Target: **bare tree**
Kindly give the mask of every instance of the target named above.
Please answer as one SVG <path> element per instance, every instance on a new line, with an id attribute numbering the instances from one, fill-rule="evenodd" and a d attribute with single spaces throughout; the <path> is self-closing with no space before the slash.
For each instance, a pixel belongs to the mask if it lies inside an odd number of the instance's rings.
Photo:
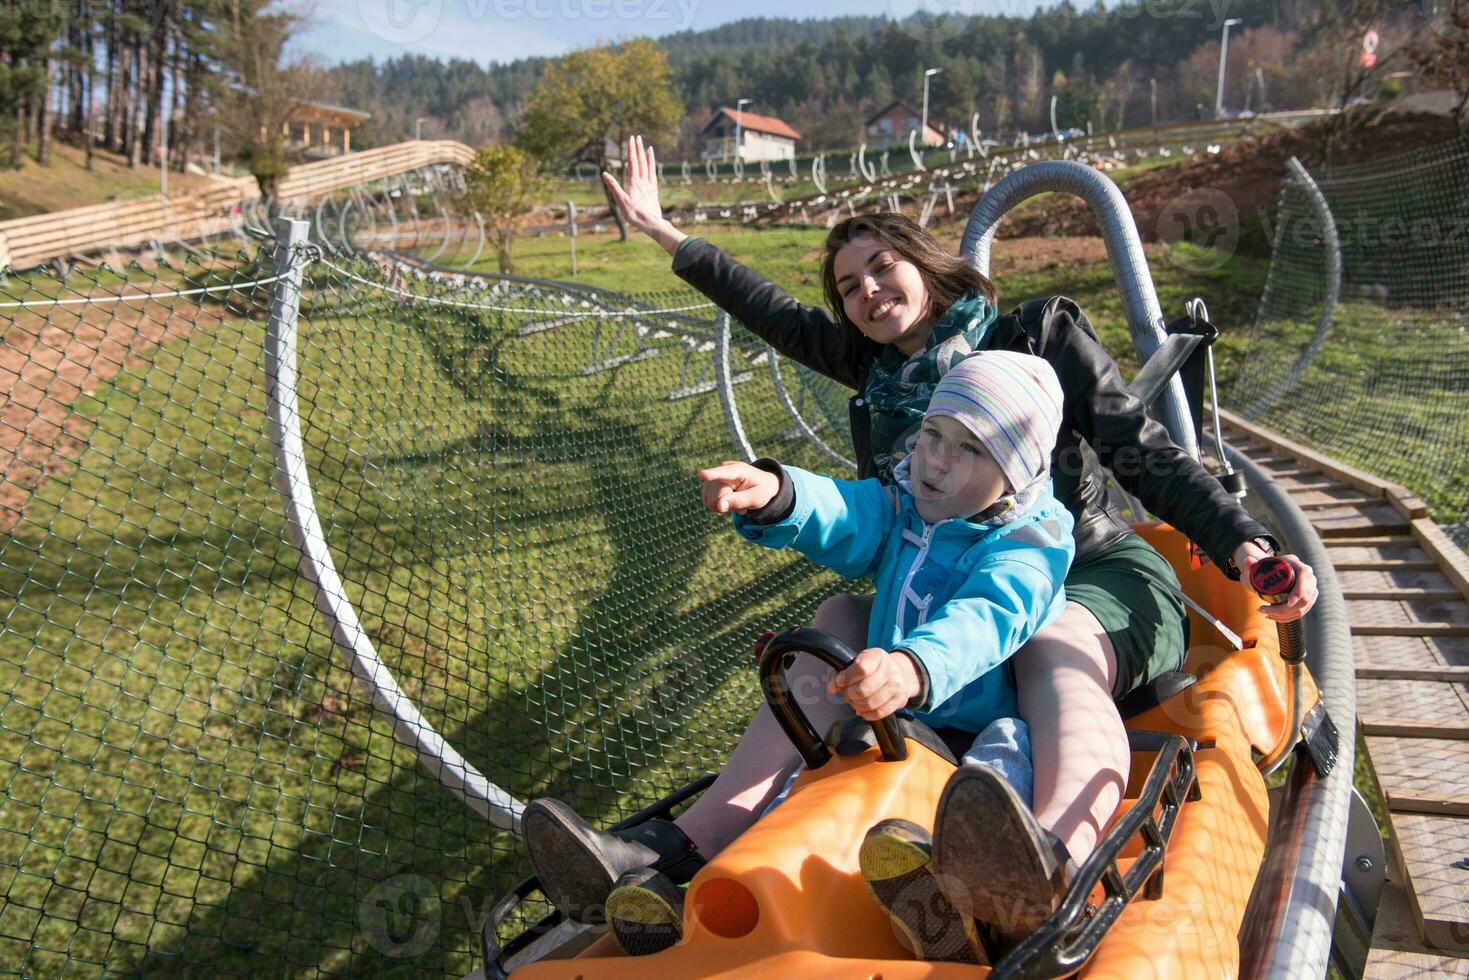
<path id="1" fill-rule="evenodd" d="M 319 85 L 311 68 L 303 62 L 285 63 L 284 48 L 299 20 L 294 14 L 256 6 L 248 0 L 227 0 L 216 43 L 220 60 L 230 74 L 230 83 L 220 94 L 220 122 L 265 196 L 275 198 L 279 184 L 289 171 L 287 156 L 288 128 L 300 105 Z"/>
<path id="2" fill-rule="evenodd" d="M 1445 10 L 1437 11 L 1432 19 L 1407 48 L 1405 58 L 1426 80 L 1449 87 L 1458 98 L 1455 114 L 1456 125 L 1461 133 L 1469 130 L 1469 0 L 1454 0 Z"/>

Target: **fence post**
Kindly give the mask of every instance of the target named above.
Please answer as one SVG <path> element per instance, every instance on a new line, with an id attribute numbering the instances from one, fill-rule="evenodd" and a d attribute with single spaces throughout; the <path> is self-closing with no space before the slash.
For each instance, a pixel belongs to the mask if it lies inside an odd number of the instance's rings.
<path id="1" fill-rule="evenodd" d="M 275 460 L 275 477 L 286 515 L 289 537 L 300 554 L 299 569 L 312 586 L 314 604 L 330 626 L 335 644 L 346 658 L 355 680 L 370 692 L 374 707 L 388 717 L 399 741 L 414 751 L 418 761 L 471 808 L 500 828 L 517 830 L 523 805 L 484 777 L 438 734 L 400 687 L 362 627 L 334 565 L 314 503 L 300 425 L 297 364 L 297 327 L 308 222 L 284 218 L 277 220 L 273 269 L 284 276 L 272 284 L 265 349 L 269 429 Z"/>
<path id="2" fill-rule="evenodd" d="M 567 213 L 568 235 L 570 246 L 571 274 L 572 278 L 577 278 L 576 240 L 577 234 L 577 216 L 575 202 L 568 198 L 567 203 Z"/>

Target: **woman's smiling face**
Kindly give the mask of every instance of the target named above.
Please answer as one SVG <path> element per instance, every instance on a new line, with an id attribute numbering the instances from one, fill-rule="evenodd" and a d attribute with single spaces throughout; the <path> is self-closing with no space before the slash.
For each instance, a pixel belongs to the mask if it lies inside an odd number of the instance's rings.
<path id="1" fill-rule="evenodd" d="M 846 316 L 866 336 L 879 343 L 895 345 L 902 353 L 910 356 L 922 349 L 932 328 L 931 301 L 926 284 L 917 266 L 892 247 L 871 236 L 858 236 L 843 245 L 834 257 L 833 274 Z"/>

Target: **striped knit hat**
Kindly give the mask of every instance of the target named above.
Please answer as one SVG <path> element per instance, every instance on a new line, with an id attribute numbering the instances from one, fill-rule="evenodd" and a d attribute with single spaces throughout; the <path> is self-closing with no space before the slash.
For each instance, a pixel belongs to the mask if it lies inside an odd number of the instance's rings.
<path id="1" fill-rule="evenodd" d="M 1047 472 L 1061 422 L 1063 395 L 1055 372 L 1048 362 L 1036 356 L 1006 351 L 988 351 L 974 354 L 955 364 L 943 376 L 933 392 L 925 417 L 939 415 L 955 418 L 980 440 L 1008 480 L 1012 491 L 1020 491 Z"/>

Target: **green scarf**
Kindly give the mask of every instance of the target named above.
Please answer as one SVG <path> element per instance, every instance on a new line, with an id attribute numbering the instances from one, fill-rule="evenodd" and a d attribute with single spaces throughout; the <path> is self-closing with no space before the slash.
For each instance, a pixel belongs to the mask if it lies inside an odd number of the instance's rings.
<path id="1" fill-rule="evenodd" d="M 885 483 L 893 483 L 895 467 L 911 451 L 935 386 L 952 366 L 976 351 L 984 349 L 997 316 L 997 309 L 976 292 L 969 292 L 957 299 L 933 327 L 923 350 L 907 358 L 893 345 L 887 345 L 870 370 L 864 393 L 868 402 L 872 426 L 872 462 L 876 475 Z"/>

